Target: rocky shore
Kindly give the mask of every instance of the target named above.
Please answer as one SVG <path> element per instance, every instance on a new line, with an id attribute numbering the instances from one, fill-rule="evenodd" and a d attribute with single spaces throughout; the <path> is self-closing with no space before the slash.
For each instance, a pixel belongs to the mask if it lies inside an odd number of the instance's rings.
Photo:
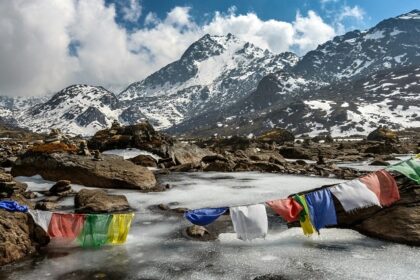
<path id="1" fill-rule="evenodd" d="M 32 209 L 51 210 L 60 209 L 59 202 L 66 197 L 74 197 L 75 206 L 73 210 L 82 213 L 110 213 L 130 210 L 126 196 L 108 194 L 106 189 L 128 189 L 143 192 L 162 191 L 172 186 L 164 186 L 159 183 L 159 175 L 174 172 L 243 172 L 252 171 L 349 179 L 364 175 L 366 171 L 340 167 L 338 163 L 364 161 L 369 160 L 372 164 L 385 166 L 397 154 L 419 153 L 420 149 L 416 133 L 402 136 L 385 128 L 380 128 L 370 134 L 367 138 L 354 141 L 349 139 L 333 139 L 329 136 L 297 139 L 288 131 L 281 129 L 273 129 L 253 138 L 241 137 L 198 139 L 177 139 L 154 130 L 147 122 L 124 127 L 115 122 L 111 128 L 100 131 L 89 139 L 67 137 L 58 130 L 54 130 L 48 135 L 28 136 L 1 140 L 0 163 L 4 169 L 0 171 L 0 192 L 3 199 L 12 199 L 27 205 Z M 401 200 L 390 207 L 378 209 L 372 207 L 349 214 L 345 214 L 337 200 L 339 227 L 354 229 L 373 237 L 418 246 L 420 238 L 420 191 L 420 187 L 399 176 Z M 3 241 L 0 247 L 0 265 L 13 262 L 33 253 L 39 248 L 47 244 L 49 240 L 45 232 L 35 225 L 28 214 L 0 211 L 0 231 Z M 44 179 L 57 182 L 49 191 L 42 193 L 46 196 L 35 204 L 31 201 L 36 195 L 26 190 L 27 186 L 15 180 L 15 176 L 28 176 L 39 175 Z M 212 240 L 224 228 L 218 225 L 209 228 L 193 227 L 186 229 L 185 235 L 202 240 Z M 130 149 L 144 150 L 152 155 L 140 155 L 127 160 L 119 156 L 102 154 L 103 150 Z M 76 193 L 71 187 L 72 183 L 105 190 L 91 190 L 83 189 Z M 172 211 L 170 206 L 159 205 L 156 211 Z M 180 215 L 187 209 L 177 209 L 174 214 Z"/>

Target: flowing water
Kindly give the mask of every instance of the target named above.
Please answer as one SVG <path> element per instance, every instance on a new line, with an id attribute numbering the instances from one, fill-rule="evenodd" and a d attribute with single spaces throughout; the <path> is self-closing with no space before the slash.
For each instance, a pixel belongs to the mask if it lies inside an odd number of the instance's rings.
<path id="1" fill-rule="evenodd" d="M 339 180 L 310 177 L 255 173 L 183 173 L 167 175 L 161 178 L 162 183 L 169 183 L 173 188 L 165 192 L 157 193 L 140 193 L 133 191 L 110 190 L 110 193 L 124 193 L 137 214 L 126 244 L 118 246 L 105 246 L 99 249 L 65 248 L 48 247 L 38 255 L 0 269 L 0 279 L 163 279 L 252 279 L 258 276 L 270 274 L 282 276 L 278 279 L 419 279 L 420 271 L 420 249 L 371 239 L 351 230 L 335 229 L 323 229 L 320 236 L 304 237 L 300 228 L 288 229 L 282 220 L 269 213 L 269 232 L 267 238 L 246 242 L 238 240 L 231 227 L 226 231 L 220 234 L 218 240 L 205 242 L 191 240 L 182 233 L 189 224 L 181 215 L 168 211 L 159 211 L 150 206 L 162 203 L 180 207 L 192 208 L 241 205 L 261 202 L 272 199 L 285 197 L 292 193 L 338 182 Z M 53 183 L 36 176 L 31 178 L 23 177 L 17 179 L 28 183 L 30 189 L 37 191 L 48 189 Z M 73 204 L 72 199 L 65 199 L 62 204 L 69 206 Z M 224 217 L 227 224 L 229 217 Z M 76 190 L 82 187 L 75 185 Z"/>

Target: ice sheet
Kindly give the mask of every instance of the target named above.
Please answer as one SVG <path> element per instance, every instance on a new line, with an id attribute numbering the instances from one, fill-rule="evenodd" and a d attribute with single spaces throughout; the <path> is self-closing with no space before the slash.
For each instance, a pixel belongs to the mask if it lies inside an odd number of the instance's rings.
<path id="1" fill-rule="evenodd" d="M 280 219 L 280 226 L 269 225 L 269 232 L 267 238 L 248 242 L 237 240 L 233 231 L 222 233 L 217 241 L 207 242 L 192 241 L 184 237 L 181 233 L 189 224 L 181 215 L 170 215 L 165 212 L 157 213 L 149 210 L 148 206 L 160 203 L 179 202 L 178 206 L 192 207 L 214 206 L 258 202 L 274 198 L 286 196 L 290 193 L 339 181 L 321 178 L 255 173 L 181 173 L 162 177 L 161 181 L 172 185 L 173 189 L 160 193 L 140 193 L 133 191 L 109 190 L 113 193 L 125 193 L 132 206 L 136 208 L 137 213 L 126 244 L 121 246 L 106 246 L 98 250 L 87 250 L 79 248 L 48 248 L 46 252 L 38 257 L 0 268 L 0 279 L 73 279 L 77 280 L 92 279 L 252 279 L 260 275 L 271 274 L 281 275 L 286 279 L 417 279 L 420 269 L 417 261 L 420 257 L 420 250 L 412 247 L 374 240 L 351 230 L 333 229 L 323 229 L 320 236 L 304 237 L 300 228 L 288 229 Z M 29 188 L 36 189 L 48 188 L 52 182 L 46 182 L 38 177 L 34 178 L 20 177 L 20 180 L 29 183 Z"/>

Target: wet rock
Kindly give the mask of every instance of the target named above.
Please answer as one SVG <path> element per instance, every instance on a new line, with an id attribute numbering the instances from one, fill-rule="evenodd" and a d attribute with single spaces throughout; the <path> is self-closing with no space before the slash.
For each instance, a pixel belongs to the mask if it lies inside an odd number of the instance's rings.
<path id="1" fill-rule="evenodd" d="M 135 157 L 130 159 L 129 160 L 137 165 L 140 165 L 146 167 L 157 167 L 157 161 L 152 156 L 148 155 L 139 155 Z"/>
<path id="2" fill-rule="evenodd" d="M 191 163 L 185 163 L 187 164 L 183 164 L 170 167 L 169 170 L 173 172 L 188 172 L 201 170 L 201 167 L 202 166 Z"/>
<path id="3" fill-rule="evenodd" d="M 35 206 L 35 209 L 40 210 L 47 211 L 51 211 L 59 208 L 59 206 L 57 202 L 49 201 L 38 201 Z"/>
<path id="4" fill-rule="evenodd" d="M 60 153 L 46 154 L 37 154 L 27 153 L 18 159 L 11 172 L 13 176 L 33 176 L 37 174 L 41 175 L 45 179 L 54 181 L 63 180 L 69 180 L 73 183 L 92 187 L 103 188 L 130 189 L 134 189 L 142 191 L 150 191 L 156 189 L 156 180 L 154 174 L 146 168 L 125 160 L 122 157 L 110 155 L 102 155 L 103 161 L 96 161 L 84 156 Z"/>
<path id="5" fill-rule="evenodd" d="M 264 275 L 256 277 L 252 280 L 288 280 L 295 279 L 295 277 L 287 277 L 282 275 L 270 274 L 266 274 L 268 275 Z"/>
<path id="6" fill-rule="evenodd" d="M 202 238 L 206 235 L 209 235 L 209 233 L 205 227 L 196 225 L 191 225 L 193 226 L 188 227 L 186 231 L 187 235 L 194 238 Z"/>
<path id="7" fill-rule="evenodd" d="M 210 171 L 225 172 L 229 172 L 233 171 L 233 165 L 228 162 L 220 161 L 216 161 L 211 163 L 204 168 L 204 171 Z"/>
<path id="8" fill-rule="evenodd" d="M 226 158 L 219 154 L 215 154 L 211 155 L 207 155 L 202 158 L 202 162 L 208 164 L 206 163 L 216 162 L 214 161 L 228 162 L 228 160 Z"/>
<path id="9" fill-rule="evenodd" d="M 111 195 L 102 190 L 93 190 L 83 189 L 79 191 L 75 197 L 75 203 L 76 211 L 80 213 L 105 213 L 123 211 L 131 210 L 125 195 Z"/>
<path id="10" fill-rule="evenodd" d="M 67 193 L 71 191 L 72 190 L 70 185 L 71 181 L 67 180 L 60 180 L 54 184 L 49 190 L 49 193 L 52 195 L 61 195 L 61 196 L 65 193 Z"/>
<path id="11" fill-rule="evenodd" d="M 377 159 L 373 160 L 370 164 L 372 166 L 389 166 L 390 164 L 390 163 L 381 159 Z"/>

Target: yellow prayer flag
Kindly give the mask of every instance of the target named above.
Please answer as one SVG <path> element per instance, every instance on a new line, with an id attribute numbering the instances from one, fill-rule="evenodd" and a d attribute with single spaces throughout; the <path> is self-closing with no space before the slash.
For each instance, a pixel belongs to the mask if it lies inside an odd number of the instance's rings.
<path id="1" fill-rule="evenodd" d="M 109 226 L 108 235 L 108 242 L 112 244 L 123 244 L 126 240 L 128 233 L 130 229 L 131 223 L 134 217 L 134 213 L 130 213 L 128 214 L 113 214 L 113 216 L 111 222 Z"/>

